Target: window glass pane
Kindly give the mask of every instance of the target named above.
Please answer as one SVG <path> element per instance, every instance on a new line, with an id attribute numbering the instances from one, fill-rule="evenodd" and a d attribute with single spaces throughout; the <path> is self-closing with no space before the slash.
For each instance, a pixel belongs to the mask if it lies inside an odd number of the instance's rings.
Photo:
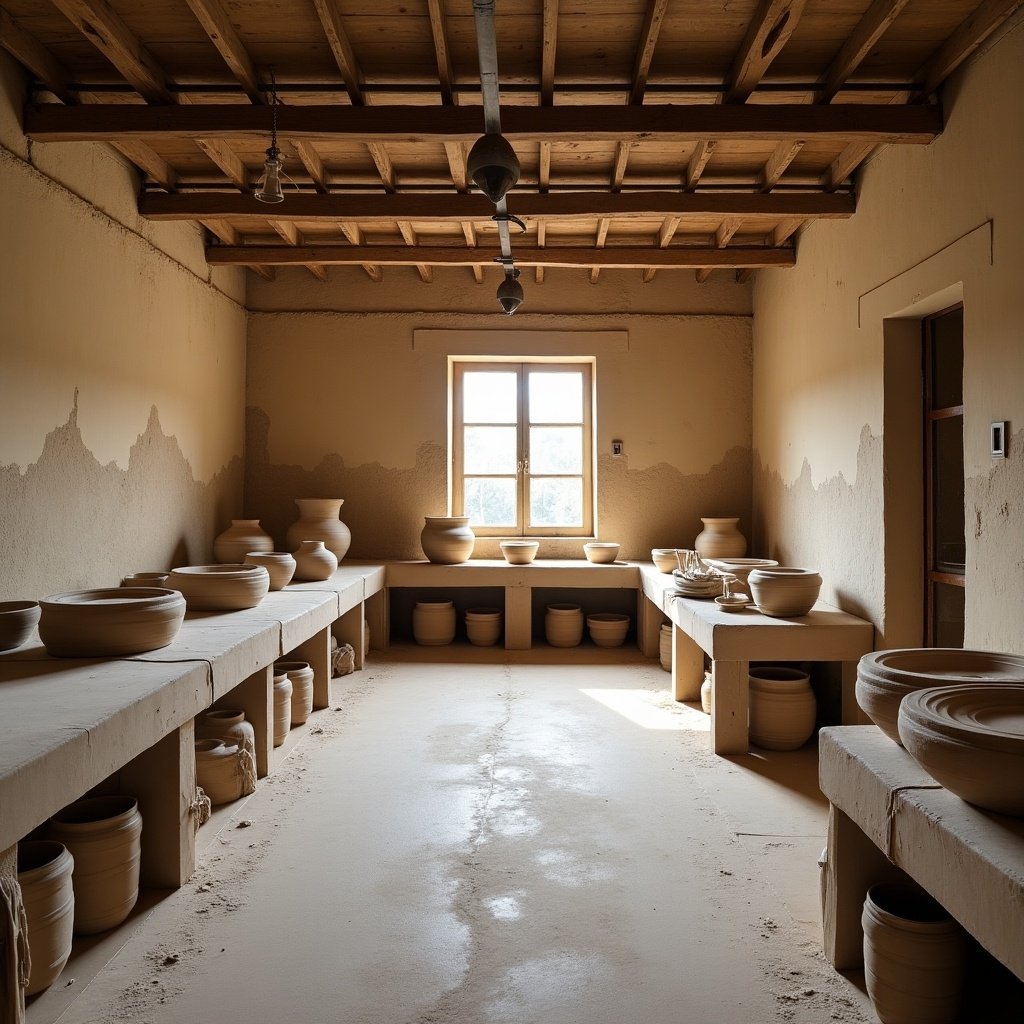
<path id="1" fill-rule="evenodd" d="M 530 527 L 582 527 L 583 489 L 582 480 L 578 478 L 530 478 Z"/>
<path id="2" fill-rule="evenodd" d="M 474 474 L 515 474 L 517 469 L 517 432 L 515 427 L 468 427 L 464 428 L 464 472 Z"/>
<path id="3" fill-rule="evenodd" d="M 583 419 L 583 374 L 578 372 L 554 372 L 530 371 L 529 376 L 529 420 L 534 423 L 581 423 Z"/>
<path id="4" fill-rule="evenodd" d="M 958 309 L 929 321 L 931 338 L 932 376 L 931 406 L 934 410 L 962 405 L 963 353 L 963 309 Z"/>
<path id="5" fill-rule="evenodd" d="M 963 418 L 958 416 L 933 421 L 933 526 L 934 546 L 932 566 L 938 571 L 963 574 L 965 570 L 964 482 L 963 439 Z"/>
<path id="6" fill-rule="evenodd" d="M 965 603 L 965 588 L 953 585 L 933 583 L 933 645 L 939 647 L 962 648 L 964 639 Z"/>
<path id="7" fill-rule="evenodd" d="M 582 427 L 530 427 L 529 469 L 531 473 L 583 473 Z"/>
<path id="8" fill-rule="evenodd" d="M 512 479 L 478 478 L 465 478 L 465 505 L 463 514 L 469 516 L 471 526 L 516 527 L 516 481 Z"/>
<path id="9" fill-rule="evenodd" d="M 517 372 L 473 372 L 463 373 L 463 421 L 469 423 L 515 423 L 518 417 Z"/>

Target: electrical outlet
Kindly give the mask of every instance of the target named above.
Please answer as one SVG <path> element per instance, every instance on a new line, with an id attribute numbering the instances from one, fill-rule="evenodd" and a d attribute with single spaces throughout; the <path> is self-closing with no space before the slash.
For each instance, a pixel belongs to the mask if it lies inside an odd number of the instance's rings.
<path id="1" fill-rule="evenodd" d="M 611 443 L 611 453 L 613 457 L 622 456 L 624 453 L 624 448 L 622 440 L 613 440 Z"/>

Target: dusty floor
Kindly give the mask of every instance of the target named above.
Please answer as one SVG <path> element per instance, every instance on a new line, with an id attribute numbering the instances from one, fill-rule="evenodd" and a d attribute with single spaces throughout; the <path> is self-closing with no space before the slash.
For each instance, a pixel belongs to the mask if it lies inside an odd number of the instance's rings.
<path id="1" fill-rule="evenodd" d="M 815 751 L 717 758 L 708 751 L 707 717 L 672 700 L 659 665 L 627 652 L 537 650 L 510 662 L 501 650 L 396 648 L 335 685 L 334 710 L 319 712 L 292 734 L 300 740 L 255 793 L 202 828 L 200 869 L 183 889 L 140 909 L 130 922 L 72 960 L 61 979 L 30 1006 L 29 1022 L 193 1024 L 292 1021 L 308 1024 L 644 1024 L 871 1021 L 862 993 L 827 966 L 820 954 L 816 859 L 825 839 L 826 804 L 817 792 Z"/>

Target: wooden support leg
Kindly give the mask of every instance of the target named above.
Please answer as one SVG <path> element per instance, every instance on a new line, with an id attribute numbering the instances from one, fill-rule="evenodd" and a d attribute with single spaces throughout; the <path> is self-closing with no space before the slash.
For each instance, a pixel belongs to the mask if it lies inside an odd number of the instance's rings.
<path id="1" fill-rule="evenodd" d="M 308 662 L 314 672 L 313 697 L 313 708 L 318 709 L 329 707 L 330 701 L 331 662 L 330 647 L 330 628 L 324 628 L 316 633 L 292 652 L 294 656 Z"/>
<path id="2" fill-rule="evenodd" d="M 704 673 L 704 657 L 702 649 L 678 626 L 673 625 L 672 636 L 672 658 L 673 696 L 676 701 L 696 701 L 700 699 L 700 689 Z"/>
<path id="3" fill-rule="evenodd" d="M 658 658 L 660 653 L 660 628 L 665 619 L 664 614 L 645 596 L 641 588 L 637 593 L 637 633 L 638 645 L 642 654 L 649 658 Z"/>
<path id="4" fill-rule="evenodd" d="M 250 675 L 217 703 L 223 706 L 240 707 L 245 713 L 246 720 L 252 724 L 255 734 L 255 754 L 257 777 L 262 778 L 268 776 L 271 765 L 271 754 L 273 738 L 273 667 L 269 666 Z"/>
<path id="5" fill-rule="evenodd" d="M 347 644 L 351 645 L 355 654 L 355 669 L 361 669 L 364 662 L 364 604 L 362 602 L 341 615 L 334 625 L 333 631 L 340 644 Z"/>
<path id="6" fill-rule="evenodd" d="M 387 650 L 389 646 L 388 598 L 386 589 L 382 589 L 364 600 L 365 616 L 370 628 L 371 642 L 376 649 Z"/>
<path id="7" fill-rule="evenodd" d="M 712 716 L 711 727 L 712 749 L 717 754 L 730 754 L 745 753 L 749 750 L 748 705 L 748 662 L 730 662 L 712 660 Z"/>
<path id="8" fill-rule="evenodd" d="M 177 888 L 186 882 L 195 870 L 195 830 L 190 809 L 196 792 L 193 721 L 189 720 L 131 761 L 120 772 L 121 791 L 136 797 L 143 822 L 141 849 L 140 884 L 145 887 Z"/>
<path id="9" fill-rule="evenodd" d="M 532 589 L 528 587 L 505 587 L 505 649 L 510 650 L 529 650 L 532 645 Z"/>

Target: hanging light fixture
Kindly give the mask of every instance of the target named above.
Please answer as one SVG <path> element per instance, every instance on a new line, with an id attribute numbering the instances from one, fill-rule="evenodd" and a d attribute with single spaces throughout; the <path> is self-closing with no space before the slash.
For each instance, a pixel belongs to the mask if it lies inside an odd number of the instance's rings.
<path id="1" fill-rule="evenodd" d="M 522 286 L 519 282 L 520 270 L 510 266 L 506 268 L 506 275 L 497 289 L 496 296 L 504 312 L 508 315 L 513 315 L 524 299 L 524 292 Z"/>
<path id="2" fill-rule="evenodd" d="M 270 204 L 282 202 L 284 198 L 281 180 L 283 164 L 280 151 L 277 146 L 277 112 L 278 100 L 276 90 L 276 83 L 273 72 L 271 72 L 271 94 L 272 122 L 271 145 L 266 151 L 263 174 L 258 182 L 255 194 L 257 200 Z"/>

